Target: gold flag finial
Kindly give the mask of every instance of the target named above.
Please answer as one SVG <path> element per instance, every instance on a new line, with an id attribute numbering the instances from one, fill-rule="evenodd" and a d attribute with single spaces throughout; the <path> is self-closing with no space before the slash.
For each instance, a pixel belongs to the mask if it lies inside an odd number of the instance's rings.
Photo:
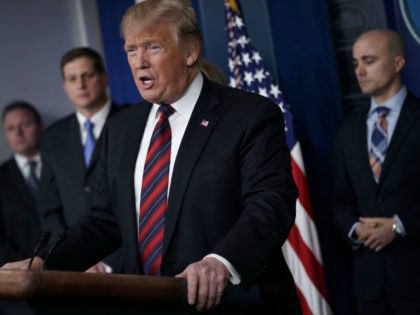
<path id="1" fill-rule="evenodd" d="M 225 3 L 229 6 L 239 14 L 240 14 L 238 6 L 236 0 L 225 0 Z"/>

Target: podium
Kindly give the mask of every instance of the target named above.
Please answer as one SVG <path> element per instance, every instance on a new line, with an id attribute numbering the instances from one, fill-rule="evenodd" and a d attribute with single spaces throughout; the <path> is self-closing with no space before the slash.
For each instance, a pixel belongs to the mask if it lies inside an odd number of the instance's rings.
<path id="1" fill-rule="evenodd" d="M 109 274 L 101 274 L 77 272 L 51 271 L 20 271 L 0 270 L 0 299 L 23 301 L 27 303 L 36 315 L 41 314 L 147 314 L 166 314 L 175 311 L 175 314 L 192 308 L 187 304 L 186 293 L 186 280 L 169 277 L 153 277 L 137 275 Z"/>
<path id="2" fill-rule="evenodd" d="M 33 314 L 39 315 L 50 314 L 77 315 L 91 314 L 111 315 L 158 314 L 188 314 L 194 311 L 193 307 L 189 306 L 187 302 L 187 285 L 185 280 L 172 277 L 158 277 L 137 275 L 115 274 L 103 274 L 61 271 L 24 271 L 0 270 L 0 300 L 13 300 L 25 302 L 33 310 Z M 259 303 L 259 290 L 253 289 L 244 290 L 237 287 L 227 286 L 222 301 L 217 310 L 223 312 L 223 314 L 243 310 L 248 310 Z"/>

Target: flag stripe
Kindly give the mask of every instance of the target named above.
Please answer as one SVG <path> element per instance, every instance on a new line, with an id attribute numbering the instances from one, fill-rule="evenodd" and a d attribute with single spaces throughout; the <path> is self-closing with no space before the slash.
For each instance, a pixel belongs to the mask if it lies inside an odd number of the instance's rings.
<path id="1" fill-rule="evenodd" d="M 296 289 L 297 291 L 298 297 L 301 302 L 302 314 L 304 315 L 308 314 L 312 314 L 312 311 L 311 311 L 309 306 L 301 290 L 297 287 Z"/>
<path id="2" fill-rule="evenodd" d="M 301 202 L 300 204 L 299 199 L 296 204 L 296 215 L 295 224 L 299 231 L 303 241 L 309 246 L 311 251 L 314 255 L 319 263 L 322 264 L 321 250 L 319 244 L 316 227 L 310 216 L 309 218 L 307 211 L 303 208 Z"/>
<path id="3" fill-rule="evenodd" d="M 296 254 L 295 250 L 293 248 L 287 239 L 283 247 L 283 253 L 287 261 L 292 274 L 295 280 L 297 288 L 301 293 L 301 297 L 304 297 L 301 301 L 303 311 L 305 303 L 309 306 L 310 312 L 306 313 L 303 313 L 303 315 L 331 315 L 332 312 L 326 299 L 322 296 L 306 273 L 305 269 L 302 264 L 302 262 Z"/>
<path id="4" fill-rule="evenodd" d="M 316 258 L 310 248 L 304 242 L 296 225 L 293 225 L 292 229 L 288 238 L 289 243 L 293 248 L 296 254 L 302 263 L 302 265 L 306 272 L 308 276 L 323 296 L 326 299 L 326 289 L 325 284 L 322 277 L 323 273 L 322 266 Z"/>
<path id="5" fill-rule="evenodd" d="M 299 167 L 298 166 L 295 160 L 292 155 L 291 164 L 292 162 L 292 171 L 295 182 L 299 188 L 299 201 L 302 205 L 303 208 L 311 218 L 313 220 L 314 220 L 314 216 L 311 205 L 310 200 L 309 191 L 307 185 L 306 178 Z"/>

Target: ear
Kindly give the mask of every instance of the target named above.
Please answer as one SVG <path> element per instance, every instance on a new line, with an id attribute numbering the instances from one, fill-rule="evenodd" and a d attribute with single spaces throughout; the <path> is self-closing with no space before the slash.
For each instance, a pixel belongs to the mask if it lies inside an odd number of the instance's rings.
<path id="1" fill-rule="evenodd" d="M 405 64 L 405 58 L 403 56 L 399 55 L 398 54 L 395 58 L 395 69 L 397 73 L 401 71 Z"/>
<path id="2" fill-rule="evenodd" d="M 190 41 L 188 45 L 186 60 L 187 66 L 193 66 L 197 61 L 199 56 L 200 50 L 199 44 L 195 41 Z"/>

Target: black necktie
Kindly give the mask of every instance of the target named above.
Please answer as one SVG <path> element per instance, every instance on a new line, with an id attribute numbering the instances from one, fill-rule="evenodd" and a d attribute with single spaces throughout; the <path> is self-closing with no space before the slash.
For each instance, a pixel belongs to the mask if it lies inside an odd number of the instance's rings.
<path id="1" fill-rule="evenodd" d="M 28 162 L 30 170 L 29 173 L 29 175 L 26 181 L 28 187 L 34 199 L 37 199 L 39 191 L 39 181 L 36 174 L 37 161 L 32 160 Z"/>

